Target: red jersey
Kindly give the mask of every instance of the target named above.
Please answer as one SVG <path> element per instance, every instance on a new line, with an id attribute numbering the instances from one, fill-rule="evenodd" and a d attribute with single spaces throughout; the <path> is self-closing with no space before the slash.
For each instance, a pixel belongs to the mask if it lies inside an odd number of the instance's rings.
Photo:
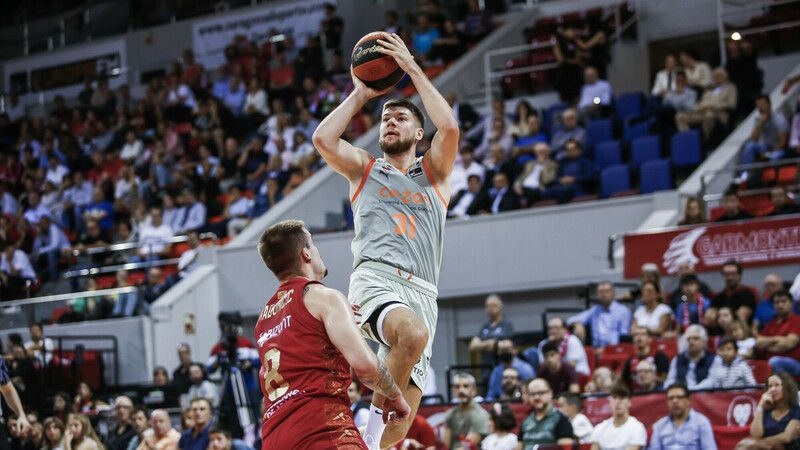
<path id="1" fill-rule="evenodd" d="M 306 308 L 303 301 L 303 291 L 306 285 L 319 282 L 296 276 L 282 284 L 275 295 L 270 299 L 260 316 L 255 328 L 258 350 L 261 360 L 260 381 L 266 408 L 262 433 L 264 439 L 292 415 L 310 402 L 315 401 L 306 409 L 314 409 L 325 415 L 321 419 L 328 423 L 304 423 L 311 430 L 327 430 L 342 423 L 341 411 L 349 413 L 349 425 L 353 422 L 347 390 L 351 382 L 350 367 L 341 353 L 330 340 L 321 321 L 313 317 Z M 293 429 L 294 437 L 299 440 L 307 430 Z M 358 443 L 361 436 L 352 436 Z M 320 407 L 319 401 L 324 402 L 324 407 Z"/>

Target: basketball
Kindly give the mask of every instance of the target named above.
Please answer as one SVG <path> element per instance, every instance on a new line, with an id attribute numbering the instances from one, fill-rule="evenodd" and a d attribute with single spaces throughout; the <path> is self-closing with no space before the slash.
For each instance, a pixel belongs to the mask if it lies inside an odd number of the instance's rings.
<path id="1" fill-rule="evenodd" d="M 364 36 L 356 43 L 351 57 L 352 65 L 355 75 L 369 87 L 378 90 L 382 90 L 394 85 L 402 78 L 405 73 L 398 65 L 393 57 L 382 53 L 376 50 L 381 46 L 377 41 L 383 38 L 384 32 L 373 32 Z"/>

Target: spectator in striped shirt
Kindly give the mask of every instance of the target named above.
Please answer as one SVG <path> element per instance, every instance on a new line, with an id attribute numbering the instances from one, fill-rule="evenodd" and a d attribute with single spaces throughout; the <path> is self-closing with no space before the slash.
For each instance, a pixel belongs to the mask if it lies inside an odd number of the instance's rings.
<path id="1" fill-rule="evenodd" d="M 717 352 L 722 361 L 710 374 L 710 376 L 697 385 L 697 389 L 710 388 L 725 388 L 749 386 L 756 386 L 756 382 L 751 368 L 742 358 L 738 356 L 738 348 L 737 341 L 732 338 L 725 338 L 719 344 L 717 348 Z"/>

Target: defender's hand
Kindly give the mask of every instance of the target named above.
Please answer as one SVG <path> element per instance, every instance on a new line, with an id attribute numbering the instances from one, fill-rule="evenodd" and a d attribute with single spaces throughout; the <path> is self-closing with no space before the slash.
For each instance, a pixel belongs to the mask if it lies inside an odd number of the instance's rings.
<path id="1" fill-rule="evenodd" d="M 411 409 L 402 395 L 400 395 L 394 399 L 386 398 L 383 407 L 383 422 L 386 423 L 391 422 L 396 424 L 400 424 L 406 421 L 410 414 Z"/>

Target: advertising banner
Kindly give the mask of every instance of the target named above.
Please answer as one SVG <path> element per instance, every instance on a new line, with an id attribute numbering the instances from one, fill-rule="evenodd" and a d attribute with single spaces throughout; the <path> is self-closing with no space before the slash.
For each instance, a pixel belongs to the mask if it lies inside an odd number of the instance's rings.
<path id="1" fill-rule="evenodd" d="M 255 12 L 251 10 L 230 14 L 212 16 L 208 19 L 197 20 L 193 26 L 193 45 L 197 60 L 205 65 L 207 69 L 214 69 L 225 63 L 224 52 L 225 47 L 233 43 L 236 36 L 244 36 L 250 41 L 261 42 L 269 36 L 270 30 L 275 29 L 280 34 L 293 36 L 297 46 L 305 46 L 305 35 L 319 33 L 321 20 L 325 18 L 324 5 L 336 2 L 329 0 L 310 0 L 293 2 L 261 9 Z"/>
<path id="2" fill-rule="evenodd" d="M 680 264 L 687 261 L 692 263 L 696 272 L 718 271 L 726 260 L 735 259 L 744 267 L 800 263 L 800 215 L 783 218 L 758 219 L 733 223 L 710 224 L 690 227 L 677 227 L 668 231 L 632 234 L 624 236 L 625 255 L 624 260 L 624 278 L 638 278 L 642 264 L 650 262 L 657 264 L 662 275 L 671 275 L 676 273 Z"/>

